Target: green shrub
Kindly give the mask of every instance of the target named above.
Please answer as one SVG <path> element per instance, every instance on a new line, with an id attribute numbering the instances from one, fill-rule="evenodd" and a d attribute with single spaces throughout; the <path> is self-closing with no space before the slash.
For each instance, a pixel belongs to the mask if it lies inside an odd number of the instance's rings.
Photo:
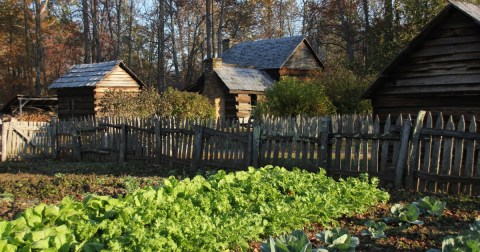
<path id="1" fill-rule="evenodd" d="M 372 110 L 371 105 L 369 100 L 363 100 L 361 97 L 371 83 L 371 78 L 358 76 L 353 72 L 342 67 L 333 67 L 326 71 L 324 75 L 320 76 L 317 81 L 320 85 L 324 86 L 326 94 L 332 102 L 336 109 L 336 113 L 341 114 L 353 114 L 358 113 L 360 114 L 371 113 Z"/>
<path id="2" fill-rule="evenodd" d="M 296 78 L 288 77 L 276 83 L 270 88 L 265 91 L 265 100 L 260 102 L 255 113 L 258 116 L 269 114 L 269 115 L 280 116 L 294 116 L 298 115 L 315 116 L 320 116 L 335 113 L 335 109 L 328 97 L 325 94 L 324 87 L 313 81 L 302 81 Z"/>
<path id="3" fill-rule="evenodd" d="M 117 91 L 113 90 L 107 91 L 104 98 L 101 102 L 101 108 L 100 112 L 107 116 L 126 117 L 150 117 L 154 115 L 165 117 L 194 118 L 213 118 L 215 114 L 214 109 L 207 98 L 199 94 L 189 92 L 185 92 L 170 88 L 160 94 L 155 88 L 146 88 L 139 93 L 133 92 Z"/>
<path id="4" fill-rule="evenodd" d="M 165 92 L 161 93 L 159 102 L 157 110 L 157 115 L 164 117 L 169 117 L 171 116 L 185 118 L 214 118 L 215 114 L 215 111 L 209 100 L 206 97 L 196 93 L 180 91 L 172 88 L 168 88 Z"/>

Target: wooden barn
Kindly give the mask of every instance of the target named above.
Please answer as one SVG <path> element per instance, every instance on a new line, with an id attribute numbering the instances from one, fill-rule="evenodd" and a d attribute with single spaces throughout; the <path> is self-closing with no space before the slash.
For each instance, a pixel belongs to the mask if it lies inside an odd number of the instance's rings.
<path id="1" fill-rule="evenodd" d="M 187 91 L 198 92 L 208 97 L 216 109 L 217 116 L 221 119 L 249 119 L 252 110 L 266 89 L 285 76 L 294 76 L 302 78 L 319 75 L 324 70 L 324 65 L 303 36 L 296 36 L 276 39 L 271 39 L 239 43 L 233 46 L 232 40 L 224 40 L 222 58 L 205 59 L 203 74 L 195 84 L 186 88 Z"/>
<path id="2" fill-rule="evenodd" d="M 384 118 L 389 114 L 396 115 L 400 113 L 407 113 L 416 114 L 418 110 L 428 110 L 434 112 L 442 112 L 447 115 L 458 115 L 463 114 L 469 118 L 473 115 L 480 119 L 480 6 L 472 4 L 454 1 L 450 2 L 422 31 L 380 74 L 363 96 L 365 98 L 371 99 L 374 112 Z"/>
<path id="3" fill-rule="evenodd" d="M 58 99 L 58 114 L 59 118 L 79 117 L 93 115 L 97 116 L 100 110 L 99 106 L 106 90 L 120 90 L 130 92 L 139 92 L 144 85 L 142 81 L 121 61 L 106 62 L 90 64 L 82 64 L 73 66 L 62 76 L 53 82 L 48 88 L 56 90 Z"/>

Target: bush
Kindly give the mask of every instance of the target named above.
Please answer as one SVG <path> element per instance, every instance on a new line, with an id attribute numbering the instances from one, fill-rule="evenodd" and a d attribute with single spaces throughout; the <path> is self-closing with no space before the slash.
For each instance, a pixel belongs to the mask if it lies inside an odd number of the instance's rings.
<path id="1" fill-rule="evenodd" d="M 192 118 L 215 118 L 215 112 L 214 108 L 206 97 L 196 93 L 179 91 L 173 88 L 169 88 L 161 94 L 160 100 L 157 111 L 157 115 L 164 117 L 175 116 L 173 117 Z"/>
<path id="2" fill-rule="evenodd" d="M 163 117 L 196 118 L 213 118 L 215 114 L 213 106 L 209 102 L 207 98 L 201 95 L 194 93 L 180 91 L 170 88 L 160 94 L 155 88 L 147 88 L 138 93 L 110 90 L 105 93 L 105 97 L 101 102 L 101 113 L 107 116 L 128 117 L 149 117 L 155 115 Z"/>
<path id="3" fill-rule="evenodd" d="M 273 85 L 273 86 L 265 91 L 265 100 L 259 103 L 255 112 L 256 115 L 259 116 L 268 114 L 276 116 L 294 116 L 298 115 L 315 116 L 320 116 L 335 113 L 335 108 L 327 96 L 323 87 L 314 81 L 302 81 L 296 78 L 287 77 Z"/>
<path id="4" fill-rule="evenodd" d="M 372 110 L 371 105 L 369 100 L 363 100 L 361 97 L 369 86 L 371 81 L 371 77 L 362 77 L 357 75 L 351 71 L 341 67 L 331 68 L 322 76 L 317 80 L 321 86 L 324 86 L 326 95 L 327 95 L 335 107 L 338 114 L 353 114 L 358 113 L 360 114 L 371 113 Z"/>

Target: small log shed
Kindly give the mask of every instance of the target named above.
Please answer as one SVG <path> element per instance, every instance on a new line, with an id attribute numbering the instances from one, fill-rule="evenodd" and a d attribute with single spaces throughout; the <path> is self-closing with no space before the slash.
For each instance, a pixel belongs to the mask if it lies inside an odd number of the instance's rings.
<path id="1" fill-rule="evenodd" d="M 48 88 L 57 91 L 58 103 L 58 114 L 59 118 L 81 117 L 94 115 L 99 116 L 100 104 L 107 90 L 119 90 L 127 92 L 139 92 L 144 85 L 142 81 L 121 61 L 106 62 L 90 64 L 82 64 L 73 66 L 62 76 L 53 82 Z"/>

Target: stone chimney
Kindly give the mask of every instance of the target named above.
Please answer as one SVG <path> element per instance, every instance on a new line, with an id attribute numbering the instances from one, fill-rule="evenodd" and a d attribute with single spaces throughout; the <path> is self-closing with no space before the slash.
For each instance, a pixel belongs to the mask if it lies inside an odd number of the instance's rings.
<path id="1" fill-rule="evenodd" d="M 214 70 L 221 69 L 222 67 L 222 59 L 220 58 L 208 58 L 203 61 L 203 72 L 206 74 L 213 73 Z"/>
<path id="2" fill-rule="evenodd" d="M 226 39 L 222 40 L 222 53 L 223 53 L 235 45 L 234 40 L 235 39 L 230 38 L 228 39 Z"/>
<path id="3" fill-rule="evenodd" d="M 203 61 L 204 84 L 203 91 L 203 95 L 207 97 L 212 105 L 214 106 L 215 110 L 216 117 L 222 120 L 225 118 L 225 96 L 222 84 L 219 81 L 214 71 L 222 68 L 222 58 L 208 58 Z"/>

